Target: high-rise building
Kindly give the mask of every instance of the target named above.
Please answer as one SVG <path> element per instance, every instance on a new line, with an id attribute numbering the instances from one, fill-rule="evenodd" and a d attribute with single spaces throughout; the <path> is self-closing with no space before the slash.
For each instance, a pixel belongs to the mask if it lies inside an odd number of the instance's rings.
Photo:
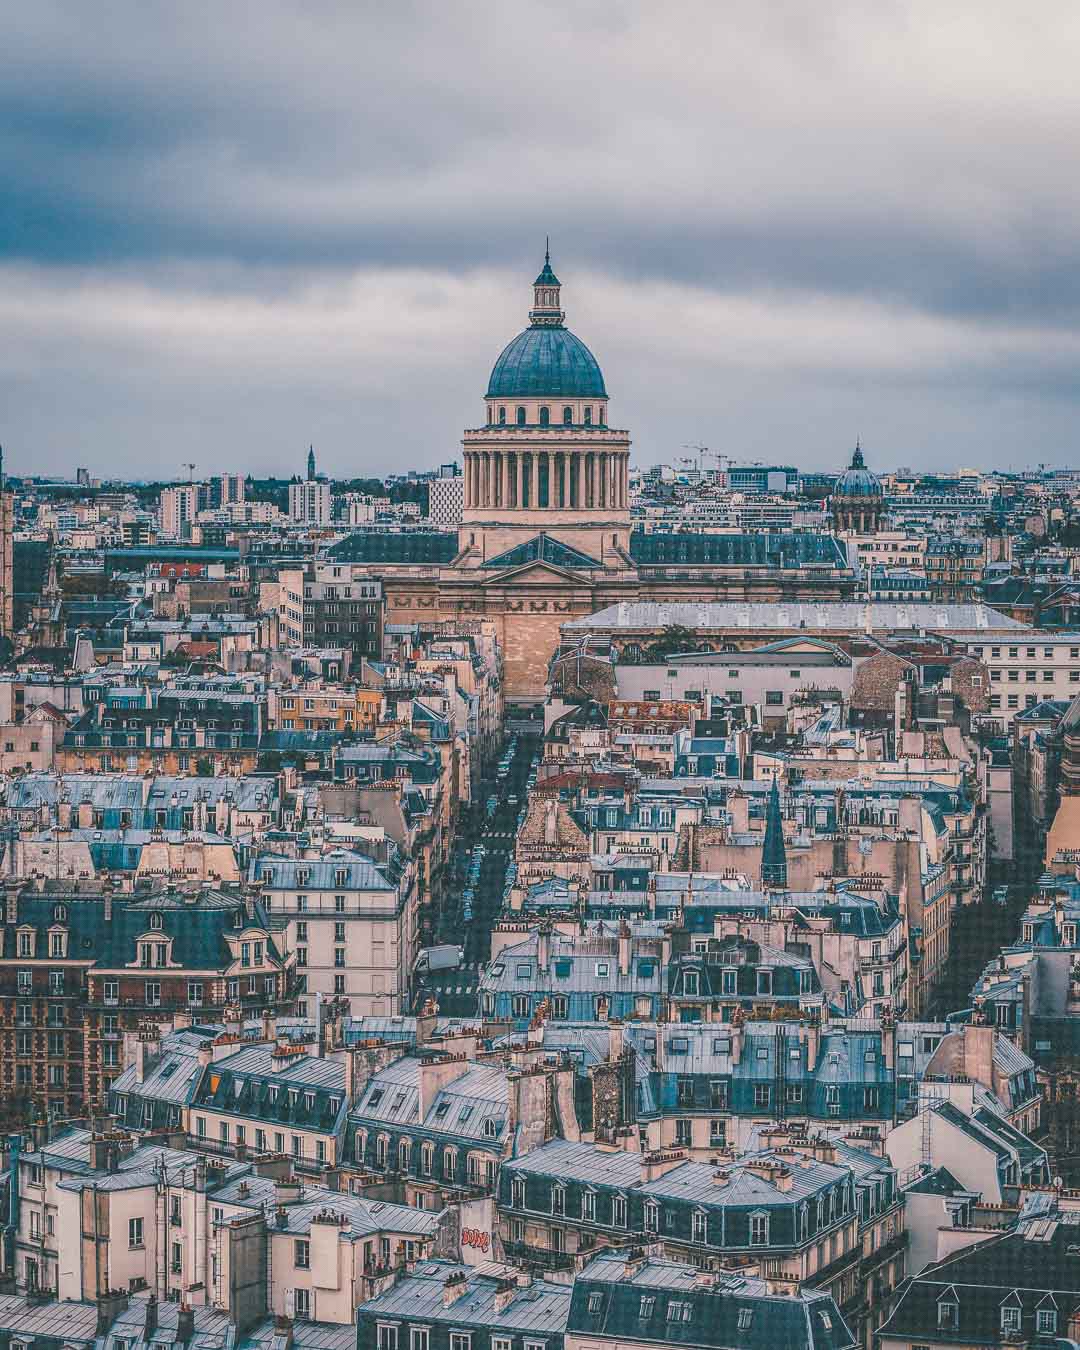
<path id="1" fill-rule="evenodd" d="M 331 520 L 331 492 L 329 484 L 323 481 L 311 479 L 290 484 L 289 491 L 289 515 L 295 523 L 314 525 L 328 525 Z"/>
<path id="2" fill-rule="evenodd" d="M 225 474 L 217 475 L 210 483 L 210 504 L 213 509 L 244 502 L 245 498 L 245 480 L 242 474 Z"/>
<path id="3" fill-rule="evenodd" d="M 200 489 L 202 485 L 188 484 L 165 488 L 161 493 L 159 503 L 160 528 L 163 536 L 176 539 L 190 538 L 191 529 L 200 508 Z"/>

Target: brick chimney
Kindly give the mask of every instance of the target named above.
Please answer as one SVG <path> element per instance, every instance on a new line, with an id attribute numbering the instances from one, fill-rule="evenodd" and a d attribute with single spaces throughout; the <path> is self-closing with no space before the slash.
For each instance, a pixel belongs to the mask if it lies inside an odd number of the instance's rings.
<path id="1" fill-rule="evenodd" d="M 444 1307 L 450 1307 L 460 1299 L 467 1291 L 468 1286 L 465 1272 L 458 1271 L 448 1275 L 443 1286 L 442 1300 Z"/>

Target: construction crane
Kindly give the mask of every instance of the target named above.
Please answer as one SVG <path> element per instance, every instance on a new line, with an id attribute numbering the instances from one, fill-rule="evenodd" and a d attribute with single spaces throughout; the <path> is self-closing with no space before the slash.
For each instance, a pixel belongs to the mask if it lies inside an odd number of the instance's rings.
<path id="1" fill-rule="evenodd" d="M 182 462 L 182 467 L 186 467 L 189 472 L 189 486 L 193 481 L 193 471 L 196 466 L 195 462 Z"/>

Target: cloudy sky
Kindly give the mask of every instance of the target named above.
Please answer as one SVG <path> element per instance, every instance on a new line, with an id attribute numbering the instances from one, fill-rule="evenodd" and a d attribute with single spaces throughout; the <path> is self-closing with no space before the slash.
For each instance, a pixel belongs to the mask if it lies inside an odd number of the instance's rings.
<path id="1" fill-rule="evenodd" d="M 693 442 L 736 456 L 835 467 L 858 435 L 875 466 L 1076 464 L 1080 355 L 1080 83 L 1076 77 L 1080 8 L 1069 2 L 832 3 L 599 0 L 350 0 L 33 1 L 5 31 L 0 60 L 0 435 L 11 471 L 186 476 L 181 464 L 279 474 L 300 468 L 310 441 L 332 475 L 427 467 L 456 455 L 461 427 L 480 422 L 487 373 L 503 345 L 522 326 L 548 232 L 571 326 L 597 353 L 612 397 L 611 422 L 632 429 L 636 462 L 673 461 Z"/>

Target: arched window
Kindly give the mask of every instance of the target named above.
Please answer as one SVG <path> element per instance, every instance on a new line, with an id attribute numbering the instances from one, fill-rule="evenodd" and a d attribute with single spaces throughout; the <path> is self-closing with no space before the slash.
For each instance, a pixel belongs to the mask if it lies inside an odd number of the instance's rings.
<path id="1" fill-rule="evenodd" d="M 487 420 L 488 424 L 491 424 L 493 420 L 493 413 L 492 409 L 489 404 L 487 411 Z"/>
<path id="2" fill-rule="evenodd" d="M 522 426 L 526 425 L 526 411 L 524 407 L 517 407 L 516 417 L 517 425 Z"/>
<path id="3" fill-rule="evenodd" d="M 498 414 L 498 420 L 500 425 L 505 425 L 507 418 L 507 411 L 505 406 L 500 406 Z"/>
<path id="4" fill-rule="evenodd" d="M 592 424 L 592 410 L 591 406 L 586 406 L 584 410 L 584 424 L 587 426 Z"/>
<path id="5" fill-rule="evenodd" d="M 153 912 L 150 916 L 150 928 L 154 930 L 161 930 L 163 923 L 162 915 L 158 912 Z"/>
<path id="6" fill-rule="evenodd" d="M 539 411 L 539 424 L 542 426 L 549 426 L 549 408 L 545 406 L 542 406 Z"/>
<path id="7" fill-rule="evenodd" d="M 598 415 L 599 425 L 605 425 L 605 410 L 603 406 L 599 406 Z"/>
<path id="8" fill-rule="evenodd" d="M 563 410 L 563 421 L 564 425 L 572 425 L 573 413 L 572 407 L 566 406 Z"/>

